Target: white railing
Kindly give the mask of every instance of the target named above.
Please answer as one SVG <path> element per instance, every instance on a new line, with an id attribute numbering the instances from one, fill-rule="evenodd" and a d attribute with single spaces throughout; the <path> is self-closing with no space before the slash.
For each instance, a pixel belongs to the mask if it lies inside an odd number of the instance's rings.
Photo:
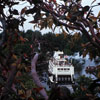
<path id="1" fill-rule="evenodd" d="M 56 65 L 51 61 L 49 61 L 49 67 L 52 71 L 53 75 L 54 74 L 67 75 L 65 74 L 72 75 L 70 74 L 74 75 L 74 67 L 71 65 L 67 65 L 59 66 L 61 65 Z"/>

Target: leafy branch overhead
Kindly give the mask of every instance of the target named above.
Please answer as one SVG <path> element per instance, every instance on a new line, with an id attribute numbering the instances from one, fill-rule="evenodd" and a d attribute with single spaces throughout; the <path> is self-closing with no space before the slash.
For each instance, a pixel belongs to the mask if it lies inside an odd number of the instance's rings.
<path id="1" fill-rule="evenodd" d="M 57 28 L 55 27 L 60 27 L 60 28 L 65 36 L 71 32 L 76 33 L 76 31 L 80 31 L 77 33 L 80 33 L 86 35 L 86 36 L 89 41 L 89 43 L 85 44 L 82 45 L 84 50 L 85 54 L 90 54 L 90 58 L 92 59 L 96 57 L 96 56 L 100 56 L 100 16 L 100 11 L 99 11 L 97 16 L 94 15 L 93 10 L 95 7 L 99 7 L 100 5 L 100 3 L 94 4 L 97 1 L 95 0 L 92 1 L 90 6 L 86 5 L 87 6 L 82 6 L 82 0 L 59 0 L 59 2 L 55 0 L 21 0 L 17 1 L 13 0 L 0 0 L 0 21 L 2 25 L 0 25 L 3 30 L 3 33 L 2 38 L 0 41 L 0 46 L 6 42 L 7 40 L 8 32 L 10 32 L 12 34 L 17 34 L 17 39 L 24 41 L 20 35 L 18 34 L 20 30 L 21 29 L 19 28 L 24 26 L 24 22 L 27 21 L 27 17 L 30 16 L 34 17 L 33 18 L 29 23 L 33 24 L 34 27 L 39 27 L 40 29 L 41 30 L 45 28 L 49 28 L 53 30 L 53 31 Z M 20 8 L 19 6 L 23 5 L 26 4 L 25 6 Z M 96 53 L 96 55 L 93 54 L 94 50 Z M 10 40 L 9 38 L 8 41 Z M 88 48 L 90 47 L 91 49 Z M 11 36 L 10 37 L 11 39 Z M 88 50 L 85 50 L 86 49 Z"/>
<path id="2" fill-rule="evenodd" d="M 37 88 L 35 87 L 31 78 L 27 73 L 29 73 L 31 69 L 30 64 L 34 54 L 32 54 L 34 50 L 33 50 L 36 45 L 37 47 L 37 43 L 39 42 L 41 43 L 43 56 L 40 57 L 37 66 L 42 62 L 44 64 L 43 60 L 45 60 L 49 59 L 44 57 L 46 52 L 49 51 L 51 52 L 58 49 L 63 50 L 67 53 L 71 54 L 80 50 L 84 58 L 87 54 L 89 55 L 91 60 L 97 58 L 99 55 L 98 59 L 99 61 L 100 53 L 100 10 L 96 16 L 93 11 L 94 7 L 99 7 L 100 9 L 100 3 L 95 4 L 97 0 L 91 0 L 91 4 L 89 7 L 88 5 L 84 6 L 82 4 L 82 0 L 0 0 L 0 81 L 0 100 L 13 100 L 11 99 L 18 100 L 26 99 L 29 100 L 38 100 L 37 96 L 37 92 L 35 96 L 35 90 L 39 92 L 42 88 L 43 87 Z M 34 32 L 28 32 L 24 34 L 22 33 L 20 29 L 24 29 L 24 24 L 30 19 L 29 23 L 32 24 L 34 28 L 37 27 L 41 30 L 44 29 L 49 28 L 53 30 L 53 32 L 54 32 L 56 28 L 60 28 L 61 31 L 62 29 L 62 34 L 55 34 L 41 35 L 38 31 L 34 36 Z M 91 74 L 92 73 L 99 79 L 95 81 L 100 81 L 100 65 L 97 66 L 91 69 L 91 66 L 87 67 L 86 72 Z M 98 85 L 94 80 L 94 83 L 90 86 L 90 90 L 94 91 L 94 88 L 98 86 Z M 82 91 L 84 92 L 85 88 L 84 86 L 80 86 Z M 33 80 L 35 76 L 33 73 Z M 97 86 L 92 86 L 92 85 L 96 85 Z M 73 35 L 71 34 L 69 33 L 73 33 Z M 14 98 L 12 94 L 14 94 Z M 62 93 L 59 94 L 63 95 Z"/>
<path id="3" fill-rule="evenodd" d="M 32 23 L 34 26 L 34 24 L 40 28 L 41 29 L 47 28 L 48 27 L 52 29 L 54 31 L 56 27 L 60 27 L 64 26 L 62 29 L 61 27 L 62 31 L 65 29 L 66 29 L 64 32 L 69 33 L 69 30 L 72 31 L 78 30 L 79 31 L 83 34 L 85 34 L 89 40 L 91 44 L 92 45 L 99 50 L 100 50 L 100 40 L 98 36 L 99 33 L 100 35 L 100 11 L 96 17 L 93 13 L 93 8 L 99 6 L 100 6 L 100 3 L 99 3 L 95 5 L 94 4 L 96 0 L 93 0 L 92 4 L 91 2 L 91 6 L 85 5 L 87 6 L 82 6 L 81 2 L 83 1 L 81 0 L 67 0 L 61 1 L 64 3 L 59 3 L 55 0 L 27 0 L 11 1 L 1 0 L 0 3 L 0 12 L 1 18 L 5 19 L 6 23 L 6 26 L 7 30 L 15 30 L 15 29 L 19 30 L 20 25 L 21 26 L 23 27 L 24 23 L 27 19 L 25 18 L 26 14 L 28 16 L 31 14 L 33 16 L 33 20 L 29 22 Z M 20 13 L 16 7 L 21 3 L 22 1 L 22 3 L 27 2 L 29 6 L 26 5 L 25 7 L 20 9 Z M 6 12 L 5 14 L 4 9 L 8 8 L 7 14 Z M 13 6 L 17 6 L 15 7 Z M 98 55 L 100 55 L 99 53 Z"/>

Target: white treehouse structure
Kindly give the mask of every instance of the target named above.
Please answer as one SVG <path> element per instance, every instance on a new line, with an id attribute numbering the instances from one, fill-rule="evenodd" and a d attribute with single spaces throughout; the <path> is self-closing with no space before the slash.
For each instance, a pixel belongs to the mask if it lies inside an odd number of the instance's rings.
<path id="1" fill-rule="evenodd" d="M 53 56 L 49 61 L 49 67 L 48 65 L 49 69 L 48 70 L 50 75 L 49 76 L 50 81 L 53 83 L 55 82 L 56 83 L 61 84 L 59 83 L 64 84 L 69 84 L 74 83 L 74 68 L 72 64 L 67 61 L 69 60 L 64 57 L 64 53 L 60 51 L 55 51 Z"/>

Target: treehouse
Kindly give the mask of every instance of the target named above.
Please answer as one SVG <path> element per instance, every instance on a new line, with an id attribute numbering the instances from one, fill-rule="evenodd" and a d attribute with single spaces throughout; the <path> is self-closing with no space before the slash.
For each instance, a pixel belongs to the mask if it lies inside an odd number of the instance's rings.
<path id="1" fill-rule="evenodd" d="M 64 53 L 60 51 L 55 51 L 53 56 L 49 61 L 48 69 L 50 82 L 54 83 L 63 84 L 69 84 L 74 83 L 74 66 L 70 63 L 69 62 L 67 58 L 65 56 L 64 58 Z"/>

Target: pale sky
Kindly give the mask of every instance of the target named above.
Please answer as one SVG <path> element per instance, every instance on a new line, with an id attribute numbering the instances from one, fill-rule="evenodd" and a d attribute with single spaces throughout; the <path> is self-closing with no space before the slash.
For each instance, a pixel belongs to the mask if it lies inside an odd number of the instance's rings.
<path id="1" fill-rule="evenodd" d="M 38 28 L 34 29 L 33 26 L 33 24 L 29 24 L 28 22 L 29 21 L 25 22 L 24 27 L 25 31 L 29 29 L 34 30 L 32 31 L 39 30 Z M 82 0 L 82 4 L 83 6 L 90 5 L 91 5 L 91 2 L 92 4 L 93 0 Z M 93 9 L 93 10 L 96 16 L 100 10 L 100 6 L 96 7 Z M 46 29 L 41 30 L 42 33 L 54 32 L 50 29 L 48 28 Z M 55 33 L 60 33 L 62 31 L 58 28 L 56 28 Z M 96 2 L 94 4 L 100 3 L 100 0 L 96 0 Z M 31 15 L 29 18 L 30 22 L 32 19 Z M 60 0 L 56 0 L 58 1 Z"/>
<path id="2" fill-rule="evenodd" d="M 28 22 L 33 20 L 33 19 L 31 15 L 28 15 L 28 17 L 26 16 L 24 17 L 29 19 L 24 23 L 24 28 L 23 30 L 20 26 L 20 30 L 22 30 L 26 31 L 30 29 L 31 30 L 36 31 L 34 30 L 39 30 L 39 28 L 34 29 L 33 26 L 33 24 L 31 24 Z M 26 5 L 29 6 L 29 3 L 25 2 L 22 2 L 18 5 L 14 6 L 14 8 L 19 10 L 20 13 L 22 11 L 20 10 L 26 6 Z M 93 0 L 82 0 L 82 5 L 84 6 L 89 5 L 90 7 L 91 3 L 91 2 L 95 1 Z M 96 6 L 93 10 L 96 16 L 100 10 L 100 6 L 97 7 Z M 49 28 L 41 30 L 41 34 L 42 33 L 54 32 L 50 29 Z M 61 33 L 61 32 L 60 28 L 56 28 L 55 32 L 53 33 Z M 100 0 L 96 0 L 96 2 L 94 4 L 100 3 Z M 6 7 L 5 13 L 7 13 L 7 9 Z M 58 3 L 60 0 L 57 0 Z M 19 0 L 15 0 L 17 1 Z"/>

